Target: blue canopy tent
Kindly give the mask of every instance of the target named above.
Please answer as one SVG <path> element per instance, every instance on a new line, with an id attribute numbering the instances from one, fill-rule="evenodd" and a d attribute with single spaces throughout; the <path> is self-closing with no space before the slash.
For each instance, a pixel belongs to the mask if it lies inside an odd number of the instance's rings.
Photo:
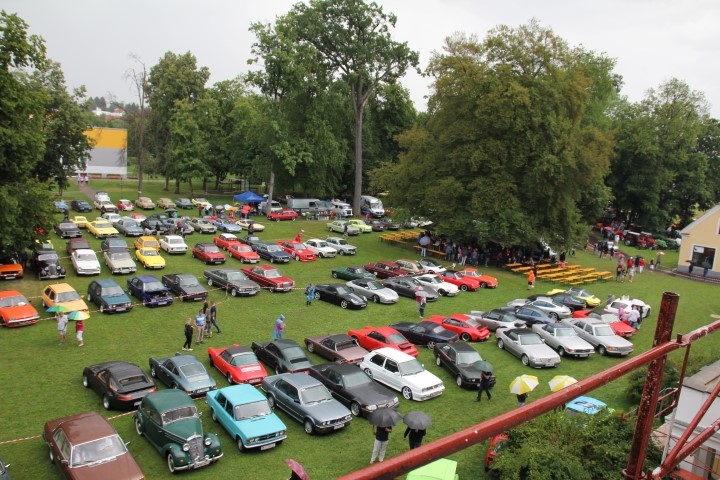
<path id="1" fill-rule="evenodd" d="M 234 199 L 241 202 L 248 203 L 257 203 L 262 202 L 266 199 L 250 191 L 247 191 L 240 194 L 234 195 Z"/>

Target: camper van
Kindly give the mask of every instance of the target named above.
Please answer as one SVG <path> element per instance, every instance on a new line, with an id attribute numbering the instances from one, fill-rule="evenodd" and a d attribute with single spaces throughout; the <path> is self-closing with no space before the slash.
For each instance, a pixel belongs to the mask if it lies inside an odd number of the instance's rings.
<path id="1" fill-rule="evenodd" d="M 351 205 L 343 202 L 337 201 L 331 201 L 333 207 L 331 211 L 336 213 L 339 216 L 352 217 L 353 213 Z"/>
<path id="2" fill-rule="evenodd" d="M 377 218 L 383 217 L 385 215 L 385 211 L 382 202 L 378 198 L 370 196 L 361 196 L 360 206 L 362 214 L 365 215 L 369 213 L 372 217 Z"/>

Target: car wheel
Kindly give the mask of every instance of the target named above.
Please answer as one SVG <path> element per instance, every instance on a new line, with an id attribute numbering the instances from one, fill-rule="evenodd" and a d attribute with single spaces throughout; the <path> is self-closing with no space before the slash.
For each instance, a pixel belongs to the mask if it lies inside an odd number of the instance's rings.
<path id="1" fill-rule="evenodd" d="M 498 339 L 497 341 L 497 345 L 499 349 L 503 349 L 504 347 L 504 343 L 502 339 Z"/>
<path id="2" fill-rule="evenodd" d="M 373 295 L 372 300 L 375 303 L 380 303 L 380 299 L 378 295 Z"/>
<path id="3" fill-rule="evenodd" d="M 193 250 L 191 253 L 192 258 L 196 258 L 195 252 Z"/>
<path id="4" fill-rule="evenodd" d="M 529 359 L 527 355 L 523 354 L 521 358 L 523 365 L 528 366 L 529 364 Z"/>
<path id="5" fill-rule="evenodd" d="M 272 256 L 270 259 L 271 264 L 272 263 L 274 263 L 274 259 Z"/>
<path id="6" fill-rule="evenodd" d="M 369 368 L 367 368 L 363 371 L 371 378 L 373 377 L 372 372 Z"/>
<path id="7" fill-rule="evenodd" d="M 241 438 L 239 436 L 237 439 L 237 445 L 240 451 L 244 453 L 245 451 L 246 453 L 247 449 L 243 443 Z"/>
<path id="8" fill-rule="evenodd" d="M 560 357 L 562 357 L 566 356 L 566 352 L 564 348 L 562 347 L 558 347 L 557 352 Z"/>
<path id="9" fill-rule="evenodd" d="M 338 277 L 337 273 L 333 271 L 331 275 L 332 275 L 332 277 L 337 279 Z"/>
<path id="10" fill-rule="evenodd" d="M 339 253 L 341 256 L 345 255 L 345 252 L 342 250 L 340 250 Z"/>
<path id="11" fill-rule="evenodd" d="M 207 283 L 209 284 L 207 285 L 212 287 L 213 285 L 213 280 L 209 278 L 208 277 Z"/>
<path id="12" fill-rule="evenodd" d="M 410 388 L 408 387 L 403 387 L 402 390 L 402 394 L 404 398 L 408 400 L 412 400 L 412 392 Z"/>
<path id="13" fill-rule="evenodd" d="M 435 362 L 437 366 L 441 366 L 441 360 L 439 356 L 436 356 L 435 358 Z"/>
<path id="14" fill-rule="evenodd" d="M 299 255 L 295 255 L 295 259 L 296 261 L 300 261 L 300 259 Z"/>
<path id="15" fill-rule="evenodd" d="M 320 293 L 318 292 L 315 293 L 315 298 L 316 300 L 320 300 Z"/>
<path id="16" fill-rule="evenodd" d="M 350 406 L 350 410 L 354 417 L 355 416 L 360 416 L 361 411 L 360 406 L 357 402 L 352 402 Z"/>
<path id="17" fill-rule="evenodd" d="M 279 217 L 274 220 L 279 223 L 280 219 Z"/>
<path id="18" fill-rule="evenodd" d="M 268 404 L 270 407 L 270 408 L 274 410 L 275 408 L 275 400 L 273 396 L 268 396 L 267 398 Z"/>
<path id="19" fill-rule="evenodd" d="M 89 388 L 89 381 L 87 375 L 83 375 L 82 383 L 85 388 Z"/>
<path id="20" fill-rule="evenodd" d="M 480 288 L 485 288 L 487 287 L 487 283 L 485 282 L 481 282 L 480 284 Z"/>
<path id="21" fill-rule="evenodd" d="M 136 433 L 140 436 L 142 436 L 143 435 L 141 422 L 140 420 L 136 418 L 134 424 L 135 422 L 135 427 Z"/>
<path id="22" fill-rule="evenodd" d="M 110 400 L 108 396 L 107 395 L 103 395 L 102 403 L 105 410 L 110 410 Z"/>
<path id="23" fill-rule="evenodd" d="M 231 292 L 230 292 L 232 297 L 236 297 L 238 296 L 238 292 L 236 288 L 232 288 Z"/>
<path id="24" fill-rule="evenodd" d="M 179 389 L 179 385 L 178 387 L 177 383 L 173 383 L 171 386 L 172 389 Z"/>
<path id="25" fill-rule="evenodd" d="M 468 286 L 464 284 L 460 286 L 460 287 L 462 291 L 466 291 L 468 290 Z"/>
<path id="26" fill-rule="evenodd" d="M 311 353 L 315 352 L 314 351 L 314 344 L 309 342 L 307 343 L 306 344 L 307 350 Z"/>
<path id="27" fill-rule="evenodd" d="M 150 373 L 153 378 L 156 378 L 157 376 L 156 371 L 154 366 L 151 366 L 150 369 Z"/>
<path id="28" fill-rule="evenodd" d="M 171 473 L 175 473 L 175 470 L 174 459 L 172 454 L 168 454 L 167 456 L 167 460 L 168 468 Z"/>
<path id="29" fill-rule="evenodd" d="M 607 355 L 607 351 L 604 345 L 598 345 L 597 350 L 599 354 L 603 356 Z"/>
<path id="30" fill-rule="evenodd" d="M 217 416 L 214 410 L 215 409 L 211 409 L 211 417 L 214 422 L 216 422 L 218 421 Z"/>
<path id="31" fill-rule="evenodd" d="M 106 309 L 105 310 L 105 306 L 106 305 L 102 304 L 100 306 L 100 311 L 101 313 L 105 313 Z"/>
<path id="32" fill-rule="evenodd" d="M 307 434 L 312 435 L 314 432 L 314 427 L 312 423 L 309 419 L 306 419 L 304 422 L 304 429 Z"/>
<path id="33" fill-rule="evenodd" d="M 463 341 L 467 342 L 471 341 L 471 337 L 470 334 L 466 333 L 462 333 L 460 336 L 460 339 Z"/>
<path id="34" fill-rule="evenodd" d="M 463 387 L 463 380 L 461 375 L 457 375 L 456 379 L 456 383 L 458 387 Z"/>
<path id="35" fill-rule="evenodd" d="M 230 372 L 228 372 L 226 376 L 227 380 L 230 385 L 233 385 L 234 383 L 232 376 Z"/>
<path id="36" fill-rule="evenodd" d="M 348 306 L 348 302 L 346 300 L 342 300 L 340 304 L 341 308 L 346 309 Z"/>
<path id="37" fill-rule="evenodd" d="M 549 317 L 555 321 L 557 321 L 559 320 L 559 316 L 558 314 L 554 312 L 550 312 L 549 315 Z"/>

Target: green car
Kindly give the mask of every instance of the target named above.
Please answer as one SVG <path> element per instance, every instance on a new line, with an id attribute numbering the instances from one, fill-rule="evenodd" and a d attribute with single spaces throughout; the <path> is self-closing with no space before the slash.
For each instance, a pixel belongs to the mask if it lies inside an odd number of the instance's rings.
<path id="1" fill-rule="evenodd" d="M 340 267 L 332 269 L 331 274 L 333 278 L 343 279 L 348 280 L 353 280 L 357 279 L 366 278 L 374 279 L 375 277 L 372 273 L 368 272 L 363 266 L 348 266 L 346 267 Z"/>
<path id="2" fill-rule="evenodd" d="M 154 392 L 144 397 L 140 406 L 133 416 L 137 433 L 145 437 L 167 461 L 168 469 L 173 473 L 178 470 L 197 469 L 219 460 L 223 455 L 219 439 L 214 433 L 208 433 L 204 435 L 200 417 L 194 402 L 187 394 L 179 390 L 172 389 Z"/>

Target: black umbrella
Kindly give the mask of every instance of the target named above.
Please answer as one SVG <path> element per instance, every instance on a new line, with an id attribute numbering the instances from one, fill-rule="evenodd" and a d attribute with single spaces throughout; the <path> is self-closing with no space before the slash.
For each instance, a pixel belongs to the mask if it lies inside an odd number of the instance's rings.
<path id="1" fill-rule="evenodd" d="M 395 425 L 401 421 L 402 417 L 395 409 L 389 408 L 381 408 L 371 412 L 368 417 L 368 420 L 370 424 L 380 427 L 390 427 Z"/>
<path id="2" fill-rule="evenodd" d="M 404 416 L 403 419 L 404 422 L 409 428 L 419 430 L 424 430 L 432 425 L 432 420 L 426 413 L 419 411 L 411 411 Z"/>
<path id="3" fill-rule="evenodd" d="M 476 368 L 481 371 L 486 372 L 492 373 L 494 371 L 494 367 L 488 362 L 484 360 L 480 360 L 473 363 L 472 366 Z"/>

